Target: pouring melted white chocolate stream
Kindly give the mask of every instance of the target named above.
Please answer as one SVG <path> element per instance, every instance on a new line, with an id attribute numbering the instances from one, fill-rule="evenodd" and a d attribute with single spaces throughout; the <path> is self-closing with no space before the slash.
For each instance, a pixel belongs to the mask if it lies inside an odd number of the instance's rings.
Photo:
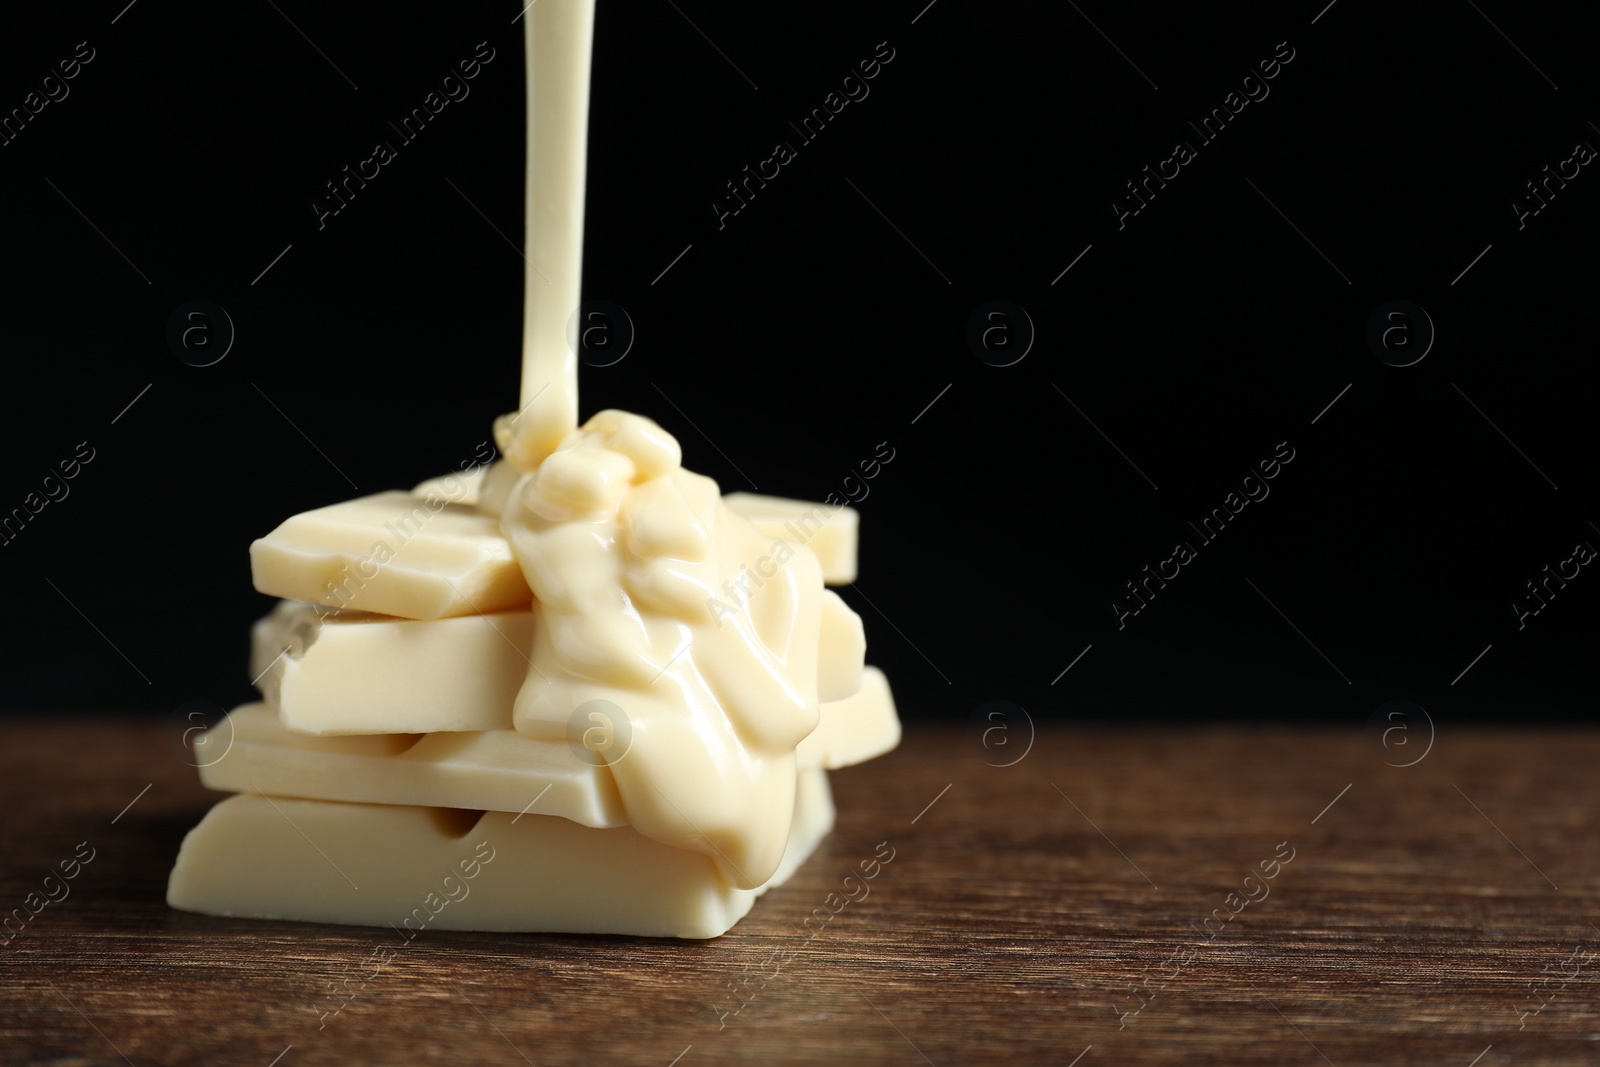
<path id="1" fill-rule="evenodd" d="M 544 0 L 528 5 L 524 18 L 527 106 L 525 212 L 524 345 L 517 431 L 522 464 L 530 467 L 555 449 L 577 425 L 577 309 L 580 303 L 585 199 L 586 149 L 595 0 Z"/>
<path id="2" fill-rule="evenodd" d="M 787 841 L 795 792 L 795 748 L 818 724 L 818 647 L 824 591 L 820 567 L 811 551 L 786 541 L 774 543 L 724 505 L 714 481 L 682 469 L 678 443 L 648 418 L 604 410 L 514 486 L 503 507 L 501 523 L 538 603 L 530 670 L 515 704 L 515 725 L 526 736 L 564 739 L 572 711 L 591 699 L 609 699 L 627 715 L 632 744 L 623 750 L 625 730 L 596 750 L 609 764 L 631 823 L 640 833 L 669 845 L 709 852 L 733 884 L 747 889 L 764 883 L 776 869 Z M 723 584 L 733 579 L 752 589 L 748 602 L 730 613 Z M 759 560 L 770 573 L 751 571 Z"/>
<path id="3" fill-rule="evenodd" d="M 604 410 L 574 432 L 577 407 L 575 314 L 580 298 L 587 118 L 594 0 L 544 0 L 526 12 L 528 71 L 527 257 L 522 410 L 496 420 L 496 442 L 521 479 L 509 485 L 511 470 L 498 470 L 490 496 L 502 494 L 501 525 L 536 599 L 536 626 L 529 671 L 514 708 L 517 730 L 536 738 L 563 739 L 571 712 L 591 699 L 610 699 L 627 715 L 632 744 L 623 752 L 619 733 L 599 752 L 611 768 L 631 822 L 640 833 L 664 843 L 711 853 L 727 878 L 745 889 L 760 885 L 776 870 L 787 840 L 795 794 L 795 747 L 818 725 L 817 664 L 823 588 L 819 563 L 804 546 L 773 542 L 723 504 L 715 482 L 682 469 L 679 443 L 648 418 Z M 725 579 L 761 586 L 736 613 L 717 609 Z M 772 575 L 752 574 L 751 565 L 779 560 Z"/>

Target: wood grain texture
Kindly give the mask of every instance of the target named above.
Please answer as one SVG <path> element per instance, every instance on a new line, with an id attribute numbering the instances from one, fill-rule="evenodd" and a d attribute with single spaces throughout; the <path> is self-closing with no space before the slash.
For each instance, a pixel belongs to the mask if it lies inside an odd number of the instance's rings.
<path id="1" fill-rule="evenodd" d="M 425 932 L 408 944 L 386 929 L 222 920 L 174 912 L 164 905 L 165 878 L 182 837 L 211 804 L 172 727 L 91 720 L 3 726 L 0 755 L 4 855 L 0 909 L 16 908 L 84 840 L 96 851 L 69 888 L 0 948 L 0 1061 L 9 1064 L 634 1064 L 775 1063 L 1322 1064 L 1591 1064 L 1600 1062 L 1600 835 L 1595 808 L 1600 732 L 1442 732 L 1426 758 L 1405 769 L 1425 740 L 1387 751 L 1365 734 L 1277 729 L 1047 732 L 1010 768 L 968 730 L 917 728 L 891 757 L 832 775 L 840 816 L 834 835 L 789 884 L 767 895 L 731 934 L 710 942 Z M 1209 940 L 1202 925 L 1286 841 L 1294 859 L 1247 888 L 1259 896 Z M 860 899 L 837 910 L 847 873 L 886 840 L 895 852 Z M 364 963 L 375 945 L 397 950 L 392 962 L 360 986 Z M 348 976 L 359 991 L 336 1016 L 327 989 Z M 830 918 L 811 936 L 801 927 L 817 908 Z M 1020 722 L 1005 760 L 1023 750 Z"/>

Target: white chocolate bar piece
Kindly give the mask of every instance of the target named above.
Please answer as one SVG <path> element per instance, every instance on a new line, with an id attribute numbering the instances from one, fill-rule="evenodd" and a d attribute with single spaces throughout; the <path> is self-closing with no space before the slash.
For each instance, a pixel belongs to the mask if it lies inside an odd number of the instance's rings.
<path id="1" fill-rule="evenodd" d="M 721 935 L 746 913 L 760 893 L 785 881 L 831 829 L 835 813 L 823 770 L 801 775 L 787 848 L 775 876 L 756 890 L 735 889 L 719 874 L 711 856 L 664 845 L 627 828 L 597 829 L 552 816 L 465 812 L 427 807 L 360 804 L 242 795 L 220 802 L 185 838 L 169 881 L 167 901 L 171 907 L 210 915 L 388 926 L 404 941 L 422 929 L 584 933 L 707 938 Z"/>
<path id="2" fill-rule="evenodd" d="M 765 536 L 796 541 L 812 549 L 822 563 L 824 579 L 830 585 L 850 584 L 856 577 L 860 515 L 854 508 L 740 492 L 726 494 L 722 499 L 732 510 L 751 521 Z M 502 511 L 505 496 L 520 472 L 503 460 L 489 466 L 479 466 L 468 472 L 438 476 L 418 484 L 410 492 L 417 497 L 435 496 L 455 503 L 475 506 L 486 513 L 498 517 Z"/>
<path id="3" fill-rule="evenodd" d="M 798 542 L 810 548 L 821 562 L 824 581 L 830 585 L 844 585 L 854 581 L 857 574 L 857 552 L 860 516 L 854 508 L 739 492 L 724 495 L 723 501 L 731 510 L 751 521 L 764 536 Z"/>
<path id="4" fill-rule="evenodd" d="M 859 691 L 862 681 L 866 643 L 862 619 L 832 590 L 824 590 L 822 596 L 821 629 L 818 652 L 818 700 L 823 703 L 844 700 Z"/>
<path id="5" fill-rule="evenodd" d="M 469 505 L 452 503 L 442 496 L 420 497 L 392 490 L 292 516 L 250 547 L 252 574 L 256 589 L 268 595 L 412 619 L 424 619 L 522 609 L 532 604 L 532 595 L 497 520 Z"/>
<path id="6" fill-rule="evenodd" d="M 514 699 L 528 672 L 527 651 L 532 644 L 533 613 L 528 610 L 427 620 L 399 619 L 360 612 L 327 613 L 319 623 L 319 607 L 297 601 L 282 601 L 253 627 L 249 670 L 262 694 L 280 712 L 285 727 L 310 734 L 378 734 L 511 729 Z"/>
<path id="7" fill-rule="evenodd" d="M 818 728 L 800 742 L 796 750 L 797 765 L 801 768 L 820 767 L 835 769 L 859 764 L 889 752 L 899 744 L 901 727 L 886 677 L 878 667 L 869 666 L 864 669 L 860 690 L 844 700 L 822 704 Z"/>
<path id="8" fill-rule="evenodd" d="M 534 739 L 510 730 L 458 733 L 309 736 L 286 729 L 268 706 L 259 703 L 240 706 L 206 735 L 207 757 L 200 765 L 201 782 L 210 789 L 325 800 L 501 811 L 558 816 L 590 827 L 628 826 L 629 821 L 609 767 L 581 756 L 567 742 Z M 879 668 L 867 667 L 861 689 L 849 699 L 821 705 L 820 726 L 796 748 L 796 764 L 803 777 L 809 770 L 842 768 L 870 760 L 895 748 L 902 733 L 886 678 Z"/>
<path id="9" fill-rule="evenodd" d="M 327 735 L 511 729 L 513 702 L 529 671 L 535 612 L 525 611 L 413 621 L 359 612 L 322 613 L 316 605 L 284 600 L 253 626 L 249 670 L 265 700 L 278 710 L 286 727 L 305 733 Z M 824 590 L 818 655 L 818 697 L 825 703 L 851 697 L 861 685 L 866 641 L 860 619 L 835 593 Z"/>
<path id="10" fill-rule="evenodd" d="M 498 811 L 556 816 L 599 829 L 629 824 L 609 768 L 582 760 L 565 742 L 536 740 L 507 729 L 482 732 L 310 737 L 287 730 L 268 706 L 258 703 L 239 707 L 210 732 L 208 754 L 226 745 L 224 754 L 200 765 L 201 782 L 210 789 L 342 801 Z"/>
<path id="11" fill-rule="evenodd" d="M 739 492 L 724 495 L 723 500 L 732 510 L 751 521 L 767 537 L 797 541 L 812 549 L 822 564 L 824 580 L 831 585 L 850 584 L 856 577 L 860 515 L 854 508 Z M 457 503 L 473 505 L 496 518 L 502 513 L 506 497 L 521 471 L 503 460 L 457 475 L 444 475 L 425 480 L 410 491 L 420 497 L 432 494 Z"/>
<path id="12" fill-rule="evenodd" d="M 287 729 L 267 704 L 241 705 L 207 735 L 208 754 L 222 747 L 225 754 L 200 765 L 202 783 L 210 789 L 368 803 L 407 803 L 448 808 L 512 811 L 554 815 L 597 828 L 629 824 L 608 766 L 581 758 L 567 742 L 534 739 L 510 730 L 458 733 L 310 736 Z M 841 768 L 870 760 L 895 748 L 902 733 L 886 678 L 879 668 L 867 667 L 860 691 L 846 700 L 822 704 L 819 727 L 798 745 L 795 762 L 801 770 Z"/>

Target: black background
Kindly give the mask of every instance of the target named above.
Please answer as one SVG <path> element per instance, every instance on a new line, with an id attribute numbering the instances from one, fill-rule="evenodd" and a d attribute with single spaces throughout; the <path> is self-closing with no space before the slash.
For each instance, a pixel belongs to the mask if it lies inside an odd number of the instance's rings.
<path id="1" fill-rule="evenodd" d="M 1520 631 L 1511 600 L 1596 529 L 1592 240 L 1600 182 L 1588 166 L 1519 230 L 1511 201 L 1582 141 L 1600 145 L 1590 39 L 1569 12 L 1466 3 L 1403 9 L 1366 0 L 1137 9 L 1096 4 L 604 2 L 597 17 L 584 293 L 626 308 L 638 337 L 621 363 L 582 370 L 582 406 L 647 412 L 683 441 L 687 465 L 737 489 L 820 500 L 885 442 L 895 451 L 862 500 L 862 583 L 848 591 L 907 720 L 965 719 L 988 700 L 1012 700 L 1039 722 L 1238 719 L 1362 724 L 1386 700 L 1414 700 L 1439 723 L 1587 719 L 1594 698 L 1597 578 L 1587 568 Z M 271 602 L 250 589 L 247 544 L 294 512 L 437 475 L 471 457 L 496 414 L 515 408 L 521 343 L 523 153 L 520 4 L 95 2 L 41 16 L 7 10 L 0 48 L 0 108 L 9 111 L 84 39 L 96 57 L 0 154 L 6 230 L 2 511 L 17 507 L 82 440 L 96 457 L 0 554 L 9 623 L 0 704 L 13 712 L 167 712 L 195 698 L 230 705 L 248 699 L 247 629 Z M 1295 460 L 1124 629 L 1110 605 L 1144 565 L 1157 565 L 1256 463 L 1287 441 Z M 478 78 L 321 230 L 310 204 L 483 41 L 497 52 Z M 1424 306 L 1439 336 L 1420 364 L 1386 366 L 1364 340 L 1369 313 L 1394 298 Z M 188 367 L 166 345 L 168 316 L 195 298 L 226 307 L 238 337 L 220 364 Z M 1021 363 L 991 367 L 967 346 L 968 316 L 997 297 L 1026 308 L 1038 337 Z M 1294 58 L 1210 145 L 1189 130 L 1282 43 Z M 790 130 L 882 42 L 895 56 L 811 144 Z M 1182 138 L 1199 156 L 1120 230 L 1112 201 Z M 721 229 L 712 202 L 784 140 L 798 157 Z"/>

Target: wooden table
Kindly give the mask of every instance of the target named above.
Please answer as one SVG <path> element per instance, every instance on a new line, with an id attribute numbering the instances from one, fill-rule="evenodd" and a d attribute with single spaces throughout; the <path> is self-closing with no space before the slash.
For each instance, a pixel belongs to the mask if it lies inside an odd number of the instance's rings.
<path id="1" fill-rule="evenodd" d="M 48 904 L 0 949 L 0 1062 L 23 1064 L 498 1064 L 911 1063 L 1188 1064 L 1600 1064 L 1600 825 L 1594 812 L 1600 732 L 1445 731 L 1417 764 L 1425 736 L 1404 750 L 1352 732 L 1228 729 L 1041 732 L 1023 759 L 1024 723 L 1006 748 L 984 749 L 969 730 L 917 727 L 893 756 L 832 776 L 840 815 L 834 835 L 789 884 L 768 894 L 729 936 L 708 942 L 427 932 L 402 946 L 390 930 L 212 919 L 167 909 L 165 879 L 181 838 L 216 797 L 201 789 L 175 728 L 90 720 L 6 725 L 0 742 L 1 907 L 19 907 L 59 862 L 94 849 L 61 902 Z M 378 944 L 400 951 L 338 1014 L 325 1016 L 328 986 L 353 977 Z M 887 843 L 894 858 L 843 905 L 846 873 Z"/>

